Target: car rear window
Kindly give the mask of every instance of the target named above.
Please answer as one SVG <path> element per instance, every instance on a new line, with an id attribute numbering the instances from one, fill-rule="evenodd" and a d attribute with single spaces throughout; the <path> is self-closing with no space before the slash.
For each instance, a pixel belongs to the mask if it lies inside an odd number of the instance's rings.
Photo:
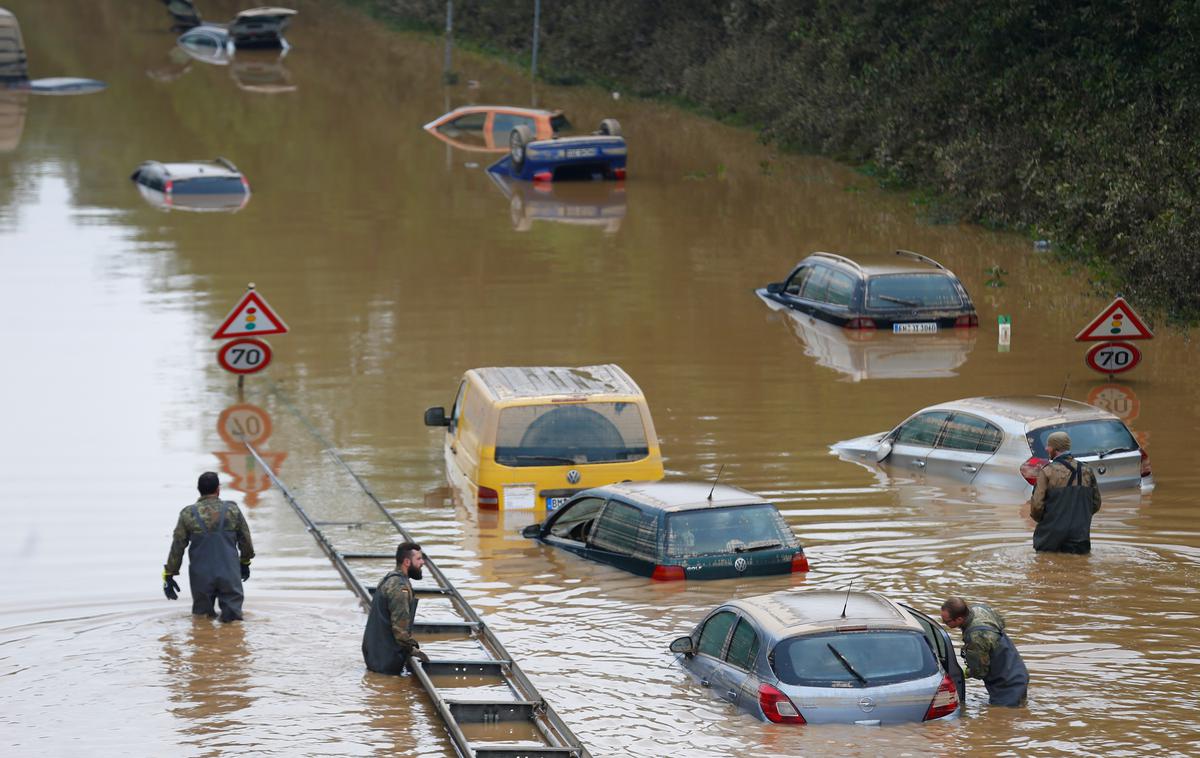
<path id="1" fill-rule="evenodd" d="M 667 555 L 676 558 L 798 546 L 798 540 L 774 506 L 769 504 L 685 511 L 669 513 L 667 519 Z"/>
<path id="2" fill-rule="evenodd" d="M 957 308 L 963 306 L 963 300 L 955 281 L 948 276 L 937 274 L 895 274 L 873 277 L 869 280 L 867 290 L 867 308 L 881 310 L 911 308 Z"/>
<path id="3" fill-rule="evenodd" d="M 623 462 L 643 459 L 650 454 L 640 408 L 637 404 L 627 402 L 557 403 L 503 408 L 499 418 L 494 460 L 502 465 L 518 467 Z"/>
<path id="4" fill-rule="evenodd" d="M 1114 419 L 1097 419 L 1086 421 L 1044 427 L 1028 432 L 1027 437 L 1031 450 L 1036 457 L 1047 458 L 1046 439 L 1054 431 L 1066 431 L 1071 439 L 1071 454 L 1077 457 L 1095 455 L 1108 452 L 1136 451 L 1139 447 L 1131 432 L 1121 421 Z"/>
<path id="5" fill-rule="evenodd" d="M 226 177 L 213 176 L 209 177 L 199 177 L 173 180 L 173 192 L 177 194 L 183 193 L 200 194 L 243 194 L 246 190 L 240 177 Z"/>
<path id="6" fill-rule="evenodd" d="M 830 633 L 794 637 L 786 639 L 775 647 L 772 657 L 772 666 L 779 679 L 786 684 L 819 687 L 872 686 L 923 678 L 938 673 L 938 665 L 923 634 L 898 630 Z M 856 676 L 855 672 L 867 681 L 865 686 Z"/>

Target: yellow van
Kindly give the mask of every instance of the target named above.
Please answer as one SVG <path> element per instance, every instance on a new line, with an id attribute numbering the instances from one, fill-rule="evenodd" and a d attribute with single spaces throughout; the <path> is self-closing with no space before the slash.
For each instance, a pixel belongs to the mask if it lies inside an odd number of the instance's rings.
<path id="1" fill-rule="evenodd" d="M 645 481 L 662 479 L 664 472 L 661 453 L 645 397 L 631 377 L 616 364 L 576 367 L 495 367 L 471 369 L 464 375 L 449 417 L 441 406 L 425 411 L 425 425 L 446 428 L 444 451 L 448 483 L 480 508 L 507 510 L 555 509 L 579 490 L 628 480 Z"/>

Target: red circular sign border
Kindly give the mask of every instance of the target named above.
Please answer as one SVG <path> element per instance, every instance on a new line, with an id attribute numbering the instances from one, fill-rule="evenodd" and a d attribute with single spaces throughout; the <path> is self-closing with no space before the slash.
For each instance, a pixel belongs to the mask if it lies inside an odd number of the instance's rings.
<path id="1" fill-rule="evenodd" d="M 217 355 L 218 363 L 226 370 L 235 374 L 246 375 L 256 373 L 263 370 L 270 364 L 272 357 L 272 351 L 270 346 L 266 341 L 253 338 L 238 338 L 224 344 L 219 350 Z M 248 345 L 260 347 L 264 353 L 264 359 L 259 366 L 249 369 L 238 369 L 231 366 L 226 359 L 226 355 L 229 350 L 238 345 Z"/>
<path id="2" fill-rule="evenodd" d="M 1124 341 L 1112 341 L 1099 343 L 1091 347 L 1086 354 L 1085 359 L 1088 366 L 1097 372 L 1108 375 L 1114 375 L 1131 370 L 1139 364 L 1141 359 L 1141 352 L 1135 345 Z M 1096 354 L 1101 350 L 1113 347 L 1121 347 L 1127 349 L 1132 355 L 1132 360 L 1127 366 L 1111 369 L 1100 367 L 1095 361 Z"/>

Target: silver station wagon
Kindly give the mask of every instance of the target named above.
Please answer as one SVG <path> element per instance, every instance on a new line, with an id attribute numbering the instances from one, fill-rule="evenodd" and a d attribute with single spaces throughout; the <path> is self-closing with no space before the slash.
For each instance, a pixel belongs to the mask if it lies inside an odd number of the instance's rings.
<path id="1" fill-rule="evenodd" d="M 871 467 L 882 465 L 899 475 L 923 477 L 927 475 L 985 487 L 1023 489 L 1035 483 L 1038 471 L 1047 462 L 1046 439 L 1053 431 L 1066 431 L 1071 437 L 1074 458 L 1092 467 L 1101 488 L 1152 488 L 1153 482 L 1149 456 L 1123 422 L 1110 412 L 1076 401 L 1050 396 L 1028 396 L 1020 397 L 975 397 L 939 404 L 922 409 L 893 429 L 836 443 L 830 450 L 844 459 Z"/>
<path id="2" fill-rule="evenodd" d="M 855 723 L 871 725 L 923 721 L 958 716 L 964 691 L 964 679 L 949 634 L 928 617 L 874 592 L 821 591 L 782 591 L 728 602 L 711 611 L 690 635 L 673 640 L 669 650 L 678 654 L 681 665 L 718 696 L 763 720 L 778 723 Z"/>

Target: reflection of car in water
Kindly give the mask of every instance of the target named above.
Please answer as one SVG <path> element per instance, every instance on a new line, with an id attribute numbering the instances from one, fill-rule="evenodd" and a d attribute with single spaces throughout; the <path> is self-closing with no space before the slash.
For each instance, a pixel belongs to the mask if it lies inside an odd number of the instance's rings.
<path id="1" fill-rule="evenodd" d="M 520 125 L 512 129 L 509 139 L 509 153 L 487 168 L 487 172 L 522 180 L 542 182 L 569 180 L 623 180 L 626 176 L 627 147 L 619 123 L 614 119 L 603 119 L 596 133 L 586 136 L 544 139 L 537 138 L 528 126 Z"/>
<path id="2" fill-rule="evenodd" d="M 627 209 L 624 183 L 531 183 L 515 181 L 510 177 L 487 171 L 488 176 L 510 201 L 510 212 L 513 228 L 518 231 L 528 231 L 536 220 L 576 225 L 601 227 L 604 232 L 613 233 L 619 230 Z"/>
<path id="3" fill-rule="evenodd" d="M 156 161 L 145 161 L 130 175 L 143 197 L 153 205 L 160 208 L 196 211 L 238 211 L 247 203 L 250 195 L 249 185 L 235 165 L 222 157 L 214 161 L 198 161 L 178 163 L 163 163 Z"/>
<path id="4" fill-rule="evenodd" d="M 922 409 L 890 431 L 850 439 L 833 445 L 831 451 L 844 459 L 865 465 L 886 465 L 900 476 L 933 477 L 983 487 L 1025 492 L 1035 483 L 1038 470 L 1047 462 L 1045 440 L 1053 431 L 1064 431 L 1071 435 L 1073 455 L 1092 469 L 1101 488 L 1151 488 L 1153 484 L 1149 456 L 1118 416 L 1083 403 L 1047 396 L 975 397 L 939 404 Z"/>
<path id="5" fill-rule="evenodd" d="M 771 300 L 763 298 L 767 305 L 782 316 L 805 348 L 805 354 L 816 359 L 818 364 L 842 373 L 855 382 L 869 379 L 922 378 L 950 377 L 956 375 L 955 370 L 964 363 L 975 344 L 977 335 L 974 329 L 956 329 L 930 334 L 899 335 L 875 330 L 849 330 L 787 308 Z"/>
<path id="6" fill-rule="evenodd" d="M 536 139 L 548 139 L 570 129 L 570 124 L 562 111 L 491 105 L 472 105 L 457 108 L 424 125 L 425 130 L 439 139 L 462 150 L 478 152 L 502 152 L 507 150 L 510 133 L 518 126 L 526 126 Z"/>
<path id="7" fill-rule="evenodd" d="M 297 86 L 292 83 L 290 71 L 282 64 L 287 51 L 277 55 L 270 51 L 240 51 L 230 66 L 230 75 L 241 90 L 265 94 L 278 94 L 296 91 Z"/>
<path id="8" fill-rule="evenodd" d="M 929 721 L 958 715 L 966 684 L 949 634 L 931 618 L 874 592 L 821 591 L 785 591 L 728 601 L 708 613 L 689 635 L 675 640 L 669 645 L 683 667 L 720 697 L 761 720 L 776 723 L 840 723 L 879 724 Z"/>
<path id="9" fill-rule="evenodd" d="M 27 107 L 27 96 L 25 92 L 0 89 L 0 152 L 7 152 L 16 149 L 21 140 Z"/>
<path id="10" fill-rule="evenodd" d="M 756 494 L 735 487 L 702 482 L 625 482 L 580 492 L 544 522 L 524 528 L 522 535 L 590 559 L 658 580 L 715 579 L 770 575 L 809 571 L 809 565 L 802 547 L 776 507 Z"/>

